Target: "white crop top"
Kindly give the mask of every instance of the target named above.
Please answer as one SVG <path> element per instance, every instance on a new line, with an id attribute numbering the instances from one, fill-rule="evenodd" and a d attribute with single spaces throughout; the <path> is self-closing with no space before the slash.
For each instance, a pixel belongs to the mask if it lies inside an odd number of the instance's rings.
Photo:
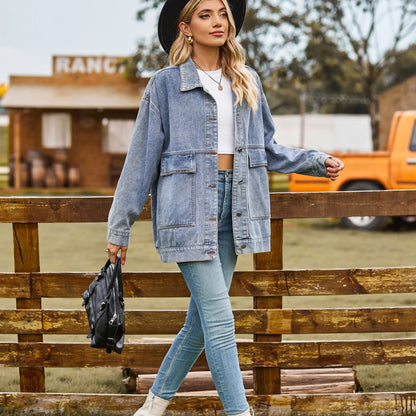
<path id="1" fill-rule="evenodd" d="M 218 116 L 218 154 L 234 154 L 234 138 L 235 134 L 234 119 L 232 96 L 231 81 L 223 76 L 221 82 L 222 90 L 218 90 L 218 84 L 214 80 L 220 81 L 221 75 L 221 69 L 213 71 L 204 71 L 197 69 L 201 82 L 204 87 L 214 98 L 216 100 Z"/>

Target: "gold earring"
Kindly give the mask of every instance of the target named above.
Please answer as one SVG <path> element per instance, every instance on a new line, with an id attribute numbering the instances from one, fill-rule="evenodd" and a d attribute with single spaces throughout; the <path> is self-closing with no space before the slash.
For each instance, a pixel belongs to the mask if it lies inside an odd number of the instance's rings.
<path id="1" fill-rule="evenodd" d="M 192 36 L 188 36 L 187 38 L 189 45 L 192 45 L 193 44 L 193 40 Z"/>

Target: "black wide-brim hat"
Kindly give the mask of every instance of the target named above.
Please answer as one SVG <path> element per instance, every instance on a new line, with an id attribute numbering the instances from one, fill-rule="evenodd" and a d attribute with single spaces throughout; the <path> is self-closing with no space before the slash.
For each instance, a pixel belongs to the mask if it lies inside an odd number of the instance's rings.
<path id="1" fill-rule="evenodd" d="M 166 0 L 166 1 L 161 11 L 158 24 L 158 34 L 160 42 L 164 50 L 169 53 L 170 49 L 178 34 L 178 20 L 181 12 L 189 0 Z M 238 34 L 243 24 L 246 11 L 246 0 L 228 0 L 228 3 L 231 9 L 236 28 L 236 34 Z"/>

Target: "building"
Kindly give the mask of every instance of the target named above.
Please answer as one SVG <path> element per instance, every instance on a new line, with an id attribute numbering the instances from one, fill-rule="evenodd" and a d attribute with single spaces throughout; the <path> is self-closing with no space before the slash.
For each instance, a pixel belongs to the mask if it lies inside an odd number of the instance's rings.
<path id="1" fill-rule="evenodd" d="M 47 186 L 51 187 L 74 186 L 86 188 L 101 188 L 114 187 L 122 167 L 142 95 L 148 79 L 142 79 L 138 82 L 131 82 L 122 77 L 121 57 L 95 56 L 53 56 L 53 71 L 51 76 L 11 76 L 8 93 L 3 98 L 2 105 L 7 108 L 10 121 L 9 138 L 9 151 L 12 183 L 15 188 L 29 186 L 42 187 Z"/>
<path id="2" fill-rule="evenodd" d="M 309 114 L 301 115 L 295 114 L 293 115 L 279 115 L 273 116 L 276 129 L 275 138 L 279 144 L 303 148 L 315 149 L 330 153 L 333 152 L 359 152 L 363 153 L 372 151 L 371 132 L 370 117 L 366 115 L 342 114 Z"/>
<path id="3" fill-rule="evenodd" d="M 380 136 L 380 143 L 381 149 L 386 149 L 391 121 L 394 113 L 397 111 L 416 110 L 416 75 L 387 90 L 379 95 L 380 128 L 379 132 Z"/>

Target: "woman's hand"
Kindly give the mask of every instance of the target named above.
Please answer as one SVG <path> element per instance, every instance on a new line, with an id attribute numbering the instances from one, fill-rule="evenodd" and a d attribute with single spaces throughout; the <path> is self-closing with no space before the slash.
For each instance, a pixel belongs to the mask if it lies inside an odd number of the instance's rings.
<path id="1" fill-rule="evenodd" d="M 120 250 L 120 255 L 121 265 L 125 266 L 126 259 L 126 255 L 128 247 L 126 246 L 120 246 L 113 244 L 109 242 L 107 246 L 107 250 L 108 256 L 112 264 L 114 264 L 116 260 L 116 256 Z"/>
<path id="2" fill-rule="evenodd" d="M 344 163 L 339 159 L 334 157 L 330 157 L 325 160 L 325 165 L 328 177 L 332 180 L 335 181 L 338 177 L 341 170 L 344 169 Z"/>

